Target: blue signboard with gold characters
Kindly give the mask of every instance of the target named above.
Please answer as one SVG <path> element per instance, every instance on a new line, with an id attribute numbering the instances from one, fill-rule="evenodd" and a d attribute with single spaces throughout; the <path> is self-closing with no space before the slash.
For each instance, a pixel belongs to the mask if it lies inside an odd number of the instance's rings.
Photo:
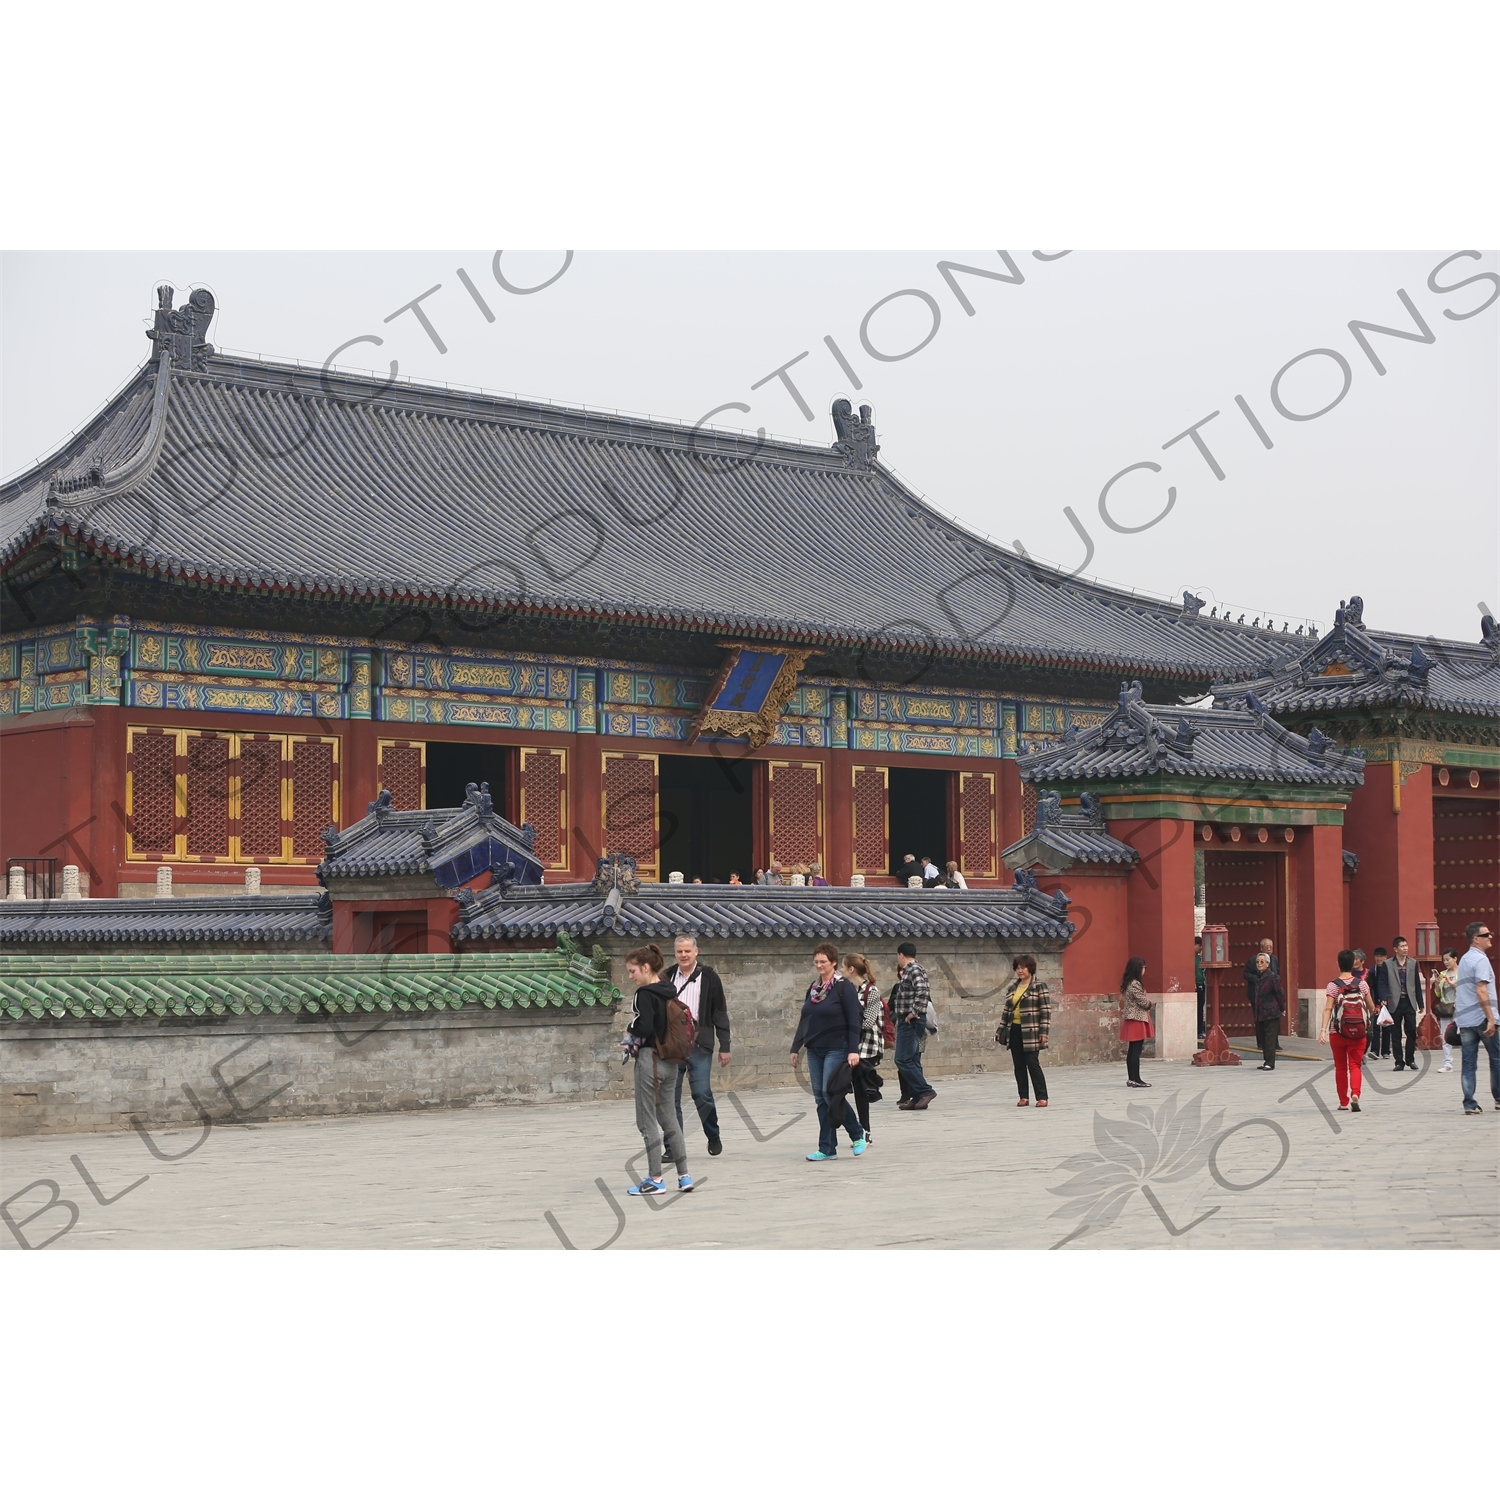
<path id="1" fill-rule="evenodd" d="M 797 688 L 797 676 L 812 652 L 804 650 L 768 650 L 757 644 L 723 643 L 728 653 L 692 727 L 689 737 L 690 741 L 706 734 L 716 737 L 745 738 L 753 750 L 767 742 L 774 732 L 779 714 Z"/>

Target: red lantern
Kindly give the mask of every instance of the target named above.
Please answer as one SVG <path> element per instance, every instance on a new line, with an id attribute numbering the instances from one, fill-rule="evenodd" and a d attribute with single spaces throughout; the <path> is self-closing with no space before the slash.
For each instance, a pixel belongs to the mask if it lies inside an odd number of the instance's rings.
<path id="1" fill-rule="evenodd" d="M 1217 924 L 1205 925 L 1202 934 L 1202 962 L 1207 982 L 1211 1019 L 1203 1049 L 1193 1055 L 1192 1061 L 1195 1066 L 1239 1065 L 1241 1059 L 1232 1049 L 1220 1022 L 1219 986 L 1221 973 L 1232 966 L 1229 957 L 1229 936 L 1227 927 Z"/>
<path id="2" fill-rule="evenodd" d="M 1439 947 L 1439 925 L 1434 922 L 1419 921 L 1415 924 L 1416 932 L 1416 956 L 1419 961 L 1437 962 L 1440 956 Z"/>
<path id="3" fill-rule="evenodd" d="M 1215 924 L 1205 925 L 1202 934 L 1203 943 L 1202 954 L 1202 963 L 1204 968 L 1221 969 L 1231 967 L 1228 949 L 1229 937 L 1227 927 Z"/>

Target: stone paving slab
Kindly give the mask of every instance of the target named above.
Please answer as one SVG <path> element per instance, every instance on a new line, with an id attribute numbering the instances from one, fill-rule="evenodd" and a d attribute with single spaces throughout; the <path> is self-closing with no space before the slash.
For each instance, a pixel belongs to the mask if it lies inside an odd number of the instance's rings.
<path id="1" fill-rule="evenodd" d="M 1152 1090 L 1126 1090 L 1118 1064 L 1052 1069 L 1049 1109 L 1016 1109 L 1013 1082 L 998 1072 L 941 1080 L 939 1098 L 926 1113 L 898 1112 L 893 1091 L 874 1108 L 874 1143 L 864 1156 L 815 1165 L 802 1158 L 817 1143 L 811 1097 L 800 1088 L 718 1094 L 726 1151 L 710 1159 L 690 1107 L 687 1138 L 698 1191 L 651 1202 L 625 1196 L 645 1165 L 629 1101 L 253 1124 L 224 1123 L 151 1135 L 157 1156 L 139 1134 L 55 1136 L 5 1142 L 0 1158 L 5 1217 L 0 1244 L 84 1248 L 832 1248 L 836 1247 L 943 1248 L 1500 1248 L 1500 1112 L 1463 1118 L 1459 1078 L 1420 1061 L 1418 1074 L 1393 1076 L 1387 1067 L 1368 1078 L 1362 1115 L 1338 1113 L 1330 1069 L 1283 1061 L 1272 1075 L 1251 1067 L 1196 1069 L 1186 1062 L 1147 1064 Z M 215 1120 L 228 1108 L 204 1101 Z"/>

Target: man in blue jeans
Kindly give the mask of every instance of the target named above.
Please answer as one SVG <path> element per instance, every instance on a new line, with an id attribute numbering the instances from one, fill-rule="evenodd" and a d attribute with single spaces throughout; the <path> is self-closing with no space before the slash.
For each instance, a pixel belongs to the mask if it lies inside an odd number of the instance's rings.
<path id="1" fill-rule="evenodd" d="M 929 979 L 924 969 L 916 961 L 916 948 L 912 942 L 903 942 L 898 947 L 896 961 L 899 977 L 890 994 L 891 1011 L 896 1025 L 896 1064 L 904 1096 L 898 1110 L 926 1110 L 936 1095 L 922 1069 L 921 1048 L 927 1032 L 927 1011 L 931 996 Z"/>
<path id="2" fill-rule="evenodd" d="M 1471 946 L 1459 964 L 1457 974 L 1455 1021 L 1462 1041 L 1462 1066 L 1461 1077 L 1465 1115 L 1475 1115 L 1484 1111 L 1476 1100 L 1478 1051 L 1482 1044 L 1489 1058 L 1491 1092 L 1496 1108 L 1500 1110 L 1500 1039 L 1497 1035 L 1495 1003 L 1493 998 L 1495 978 L 1488 954 L 1494 938 L 1487 922 L 1473 922 L 1468 925 L 1467 933 Z"/>
<path id="3" fill-rule="evenodd" d="M 682 1092 L 685 1077 L 689 1083 L 691 1095 L 705 1133 L 709 1155 L 721 1154 L 723 1146 L 715 1099 L 711 1087 L 713 1049 L 717 1037 L 720 1067 L 726 1067 L 730 1060 L 730 1033 L 726 1001 L 721 980 L 715 969 L 700 963 L 697 939 L 691 935 L 679 935 L 675 941 L 676 969 L 668 970 L 663 979 L 674 986 L 678 996 L 688 1007 L 696 1025 L 696 1043 L 688 1061 L 678 1065 L 675 1086 L 675 1110 L 680 1130 L 683 1126 Z"/>

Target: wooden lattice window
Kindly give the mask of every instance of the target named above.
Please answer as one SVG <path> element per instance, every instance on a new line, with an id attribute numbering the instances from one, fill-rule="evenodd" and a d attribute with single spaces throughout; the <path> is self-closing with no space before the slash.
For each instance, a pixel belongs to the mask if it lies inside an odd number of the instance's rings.
<path id="1" fill-rule="evenodd" d="M 417 810 L 425 807 L 425 781 L 426 747 L 424 742 L 394 741 L 379 741 L 379 768 L 380 786 L 391 791 L 391 806 L 397 810 Z"/>
<path id="2" fill-rule="evenodd" d="M 769 768 L 770 858 L 783 864 L 810 864 L 822 861 L 823 823 L 822 788 L 822 765 L 817 762 L 771 762 Z"/>
<path id="3" fill-rule="evenodd" d="M 186 759 L 187 763 L 186 854 L 197 859 L 228 859 L 230 855 L 231 786 L 230 781 L 231 737 L 225 734 L 191 732 L 186 736 Z"/>
<path id="4" fill-rule="evenodd" d="M 606 753 L 603 758 L 604 842 L 606 853 L 617 852 L 635 857 L 642 878 L 656 879 L 658 872 L 658 757 L 652 754 Z"/>
<path id="5" fill-rule="evenodd" d="M 535 854 L 546 869 L 563 869 L 568 867 L 567 847 L 566 751 L 522 747 L 520 751 L 521 778 L 519 815 L 523 823 L 529 822 L 535 830 Z"/>
<path id="6" fill-rule="evenodd" d="M 1022 836 L 1028 836 L 1034 831 L 1036 819 L 1037 795 L 1035 787 L 1030 783 L 1023 783 L 1022 791 L 1021 816 Z"/>
<path id="7" fill-rule="evenodd" d="M 252 734 L 130 726 L 127 731 L 128 859 L 257 863 L 318 862 L 323 856 L 322 833 L 339 815 L 338 738 Z"/>
<path id="8" fill-rule="evenodd" d="M 326 829 L 338 824 L 338 743 L 336 739 L 293 738 L 290 743 L 290 775 L 292 798 L 292 854 L 299 860 L 320 861 L 324 854 L 323 835 Z"/>
<path id="9" fill-rule="evenodd" d="M 995 774 L 987 772 L 961 772 L 959 804 L 961 867 L 966 876 L 992 877 L 996 875 Z"/>
<path id="10" fill-rule="evenodd" d="M 884 875 L 889 873 L 889 816 L 887 768 L 854 766 L 853 771 L 852 806 L 853 810 L 853 848 L 855 873 Z"/>
<path id="11" fill-rule="evenodd" d="M 129 828 L 129 853 L 134 857 L 169 856 L 175 852 L 178 794 L 176 773 L 177 733 L 131 728 L 128 743 L 129 753 L 127 773 L 127 812 Z"/>
<path id="12" fill-rule="evenodd" d="M 279 859 L 282 855 L 282 823 L 284 808 L 282 762 L 283 750 L 281 737 L 253 738 L 245 737 L 240 742 L 239 814 L 239 848 L 242 857 L 251 861 Z"/>

